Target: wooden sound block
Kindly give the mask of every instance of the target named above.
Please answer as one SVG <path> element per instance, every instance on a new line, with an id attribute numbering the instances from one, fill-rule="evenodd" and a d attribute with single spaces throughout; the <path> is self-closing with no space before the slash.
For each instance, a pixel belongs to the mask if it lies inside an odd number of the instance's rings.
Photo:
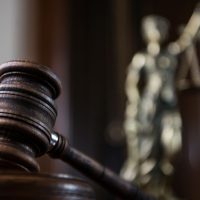
<path id="1" fill-rule="evenodd" d="M 84 181 L 70 176 L 64 175 L 53 175 L 37 173 L 28 173 L 14 172 L 8 173 L 0 172 L 0 199 L 5 200 L 3 199 L 16 200 L 73 200 L 95 200 L 95 196 L 92 188 Z"/>

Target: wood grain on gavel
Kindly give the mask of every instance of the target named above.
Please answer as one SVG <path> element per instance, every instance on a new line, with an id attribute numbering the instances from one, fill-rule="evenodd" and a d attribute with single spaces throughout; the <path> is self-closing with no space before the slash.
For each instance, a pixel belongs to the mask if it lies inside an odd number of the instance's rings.
<path id="1" fill-rule="evenodd" d="M 54 100 L 57 98 L 60 92 L 61 85 L 59 80 L 48 68 L 32 62 L 20 60 L 6 62 L 0 66 L 0 168 L 3 170 L 20 170 L 34 172 L 39 171 L 39 167 L 35 158 L 47 153 L 52 157 L 61 159 L 65 162 L 68 163 L 106 189 L 124 199 L 135 199 L 142 200 L 153 199 L 143 193 L 135 186 L 119 177 L 111 171 L 90 158 L 84 155 L 70 146 L 64 137 L 53 131 L 53 127 L 55 122 L 57 113 Z"/>

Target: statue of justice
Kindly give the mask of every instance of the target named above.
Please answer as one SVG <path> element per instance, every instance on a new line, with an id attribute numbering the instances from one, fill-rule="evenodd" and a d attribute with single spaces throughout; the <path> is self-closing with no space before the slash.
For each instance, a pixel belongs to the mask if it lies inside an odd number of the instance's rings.
<path id="1" fill-rule="evenodd" d="M 186 77 L 189 70 L 193 73 L 191 79 L 194 85 L 199 86 L 200 76 L 199 69 L 199 65 L 192 63 L 188 69 L 188 65 L 182 66 L 177 71 L 178 61 L 178 57 L 181 53 L 184 54 L 186 59 L 194 58 L 195 52 L 194 43 L 198 38 L 198 32 L 200 24 L 200 16 L 199 7 L 198 5 L 185 28 L 177 41 L 170 43 L 163 49 L 161 44 L 166 40 L 169 28 L 169 22 L 164 17 L 153 15 L 145 17 L 142 22 L 142 31 L 143 37 L 147 45 L 146 50 L 135 54 L 129 66 L 126 81 L 126 88 L 127 102 L 124 125 L 128 149 L 128 156 L 120 174 L 127 180 L 136 182 L 139 186 L 159 199 L 169 200 L 168 199 L 174 200 L 178 199 L 174 195 L 170 187 L 170 180 L 174 172 L 172 161 L 172 157 L 180 150 L 181 144 L 181 119 L 177 104 L 176 90 L 184 89 L 191 86 Z"/>

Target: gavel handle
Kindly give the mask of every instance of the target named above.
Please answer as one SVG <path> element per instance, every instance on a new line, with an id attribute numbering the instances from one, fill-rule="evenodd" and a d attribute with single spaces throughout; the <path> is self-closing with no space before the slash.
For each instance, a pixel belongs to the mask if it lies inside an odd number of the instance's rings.
<path id="1" fill-rule="evenodd" d="M 125 200 L 155 200 L 155 199 L 149 196 L 148 196 L 139 190 L 138 188 L 127 181 L 124 180 L 118 176 L 110 170 L 104 167 L 92 159 L 75 149 L 71 147 L 70 146 L 67 141 L 64 137 L 54 132 L 52 135 L 52 146 L 48 153 L 51 157 L 56 158 L 58 158 L 69 164 L 77 170 L 79 171 L 109 191 Z"/>

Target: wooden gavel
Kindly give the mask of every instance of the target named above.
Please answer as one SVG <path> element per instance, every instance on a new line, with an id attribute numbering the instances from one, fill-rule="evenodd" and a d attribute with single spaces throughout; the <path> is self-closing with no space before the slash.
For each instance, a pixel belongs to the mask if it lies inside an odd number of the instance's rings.
<path id="1" fill-rule="evenodd" d="M 39 166 L 35 158 L 47 153 L 54 158 L 59 158 L 84 174 L 109 191 L 123 199 L 142 200 L 149 200 L 153 199 L 142 192 L 135 186 L 119 177 L 111 171 L 85 155 L 71 147 L 66 139 L 54 131 L 53 128 L 56 118 L 57 113 L 54 100 L 58 97 L 61 89 L 61 85 L 59 79 L 47 68 L 36 63 L 20 60 L 6 62 L 0 66 L 0 170 L 13 170 L 33 172 L 39 172 Z"/>

